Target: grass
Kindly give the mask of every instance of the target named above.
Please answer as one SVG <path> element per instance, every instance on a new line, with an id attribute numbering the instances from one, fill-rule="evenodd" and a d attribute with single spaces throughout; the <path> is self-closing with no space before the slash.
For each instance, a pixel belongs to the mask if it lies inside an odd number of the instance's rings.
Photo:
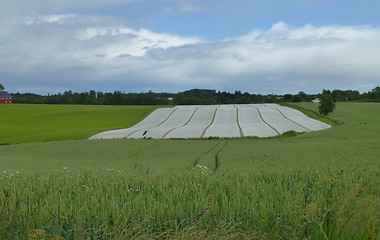
<path id="1" fill-rule="evenodd" d="M 294 137 L 257 139 L 151 140 L 80 140 L 0 146 L 0 200 L 0 238 L 36 239 L 40 238 L 89 239 L 128 239 L 132 238 L 153 239 L 378 239 L 380 235 L 380 158 L 380 105 L 375 103 L 338 103 L 335 112 L 330 116 L 345 122 L 327 130 L 301 134 Z M 301 103 L 302 108 L 313 109 L 316 105 Z"/>
<path id="2" fill-rule="evenodd" d="M 3 104 L 0 107 L 0 144 L 8 144 L 38 142 L 45 142 L 62 140 L 85 139 L 98 132 L 105 130 L 130 127 L 144 118 L 157 108 L 163 106 L 100 106 L 78 105 L 53 105 L 13 104 L 9 105 Z"/>

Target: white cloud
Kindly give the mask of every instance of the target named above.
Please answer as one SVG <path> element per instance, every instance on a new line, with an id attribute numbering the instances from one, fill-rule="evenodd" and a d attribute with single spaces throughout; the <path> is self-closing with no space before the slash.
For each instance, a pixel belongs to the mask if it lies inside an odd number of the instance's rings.
<path id="1" fill-rule="evenodd" d="M 41 91 L 61 89 L 86 90 L 97 88 L 99 90 L 118 90 L 137 91 L 151 89 L 157 91 L 177 91 L 190 88 L 201 87 L 232 91 L 239 90 L 260 93 L 294 93 L 302 90 L 308 92 L 318 92 L 325 88 L 357 89 L 364 92 L 379 84 L 380 68 L 378 61 L 380 54 L 380 29 L 369 26 L 326 26 L 318 27 L 311 25 L 296 28 L 281 22 L 274 24 L 270 30 L 255 30 L 246 35 L 207 43 L 198 37 L 190 38 L 162 33 L 156 33 L 147 29 L 133 29 L 114 19 L 70 14 L 36 16 L 26 23 L 15 24 L 10 28 L 0 29 L 0 67 L 0 78 L 13 80 L 4 84 L 9 90 L 20 91 L 35 90 L 35 86 L 40 86 Z"/>
<path id="2" fill-rule="evenodd" d="M 33 24 L 46 22 L 47 23 L 57 23 L 64 22 L 65 19 L 69 18 L 73 18 L 77 15 L 75 14 L 59 14 L 57 15 L 50 15 L 34 17 L 29 17 L 25 22 L 26 25 L 31 25 Z"/>
<path id="3" fill-rule="evenodd" d="M 186 13 L 199 12 L 207 10 L 207 8 L 201 4 L 199 3 L 202 1 L 186 0 L 172 0 L 172 1 L 174 4 L 174 6 L 172 5 L 165 7 L 163 11 L 166 14 L 181 14 Z"/>
<path id="4" fill-rule="evenodd" d="M 152 49 L 167 49 L 173 47 L 181 46 L 200 42 L 200 39 L 196 38 L 184 38 L 177 36 L 166 34 L 161 34 L 155 33 L 146 29 L 135 30 L 123 27 L 115 28 L 89 28 L 78 30 L 76 37 L 83 42 L 94 41 L 98 38 L 103 41 L 99 42 L 91 51 L 86 50 L 80 52 L 88 58 L 95 55 L 93 54 L 103 54 L 104 57 L 111 58 L 116 58 L 120 56 L 125 56 L 142 57 L 149 51 Z"/>

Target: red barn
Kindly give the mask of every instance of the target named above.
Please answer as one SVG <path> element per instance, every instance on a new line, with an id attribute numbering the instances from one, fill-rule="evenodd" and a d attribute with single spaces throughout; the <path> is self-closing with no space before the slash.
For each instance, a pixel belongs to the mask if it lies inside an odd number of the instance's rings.
<path id="1" fill-rule="evenodd" d="M 11 104 L 12 102 L 12 97 L 8 92 L 4 91 L 1 91 L 0 89 L 0 104 Z"/>

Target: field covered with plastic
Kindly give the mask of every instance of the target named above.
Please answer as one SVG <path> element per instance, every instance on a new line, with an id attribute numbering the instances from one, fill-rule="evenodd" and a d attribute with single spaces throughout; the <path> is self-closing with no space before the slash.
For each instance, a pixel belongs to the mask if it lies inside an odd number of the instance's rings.
<path id="1" fill-rule="evenodd" d="M 157 109 L 142 121 L 130 128 L 108 131 L 99 133 L 91 137 L 91 139 L 133 138 L 135 139 L 146 138 L 160 139 L 169 138 L 206 138 L 210 137 L 231 138 L 252 136 L 253 137 L 270 137 L 282 134 L 289 131 L 302 132 L 306 132 L 322 130 L 331 127 L 327 124 L 310 118 L 297 110 L 275 104 L 240 104 L 238 105 L 221 105 L 199 106 L 177 106 L 173 108 Z"/>

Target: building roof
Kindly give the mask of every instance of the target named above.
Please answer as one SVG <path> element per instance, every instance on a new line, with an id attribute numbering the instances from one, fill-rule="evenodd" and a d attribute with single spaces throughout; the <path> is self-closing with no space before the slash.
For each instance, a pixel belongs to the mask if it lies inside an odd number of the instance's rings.
<path id="1" fill-rule="evenodd" d="M 1 91 L 0 89 L 0 97 L 13 97 L 7 92 L 5 91 Z"/>

